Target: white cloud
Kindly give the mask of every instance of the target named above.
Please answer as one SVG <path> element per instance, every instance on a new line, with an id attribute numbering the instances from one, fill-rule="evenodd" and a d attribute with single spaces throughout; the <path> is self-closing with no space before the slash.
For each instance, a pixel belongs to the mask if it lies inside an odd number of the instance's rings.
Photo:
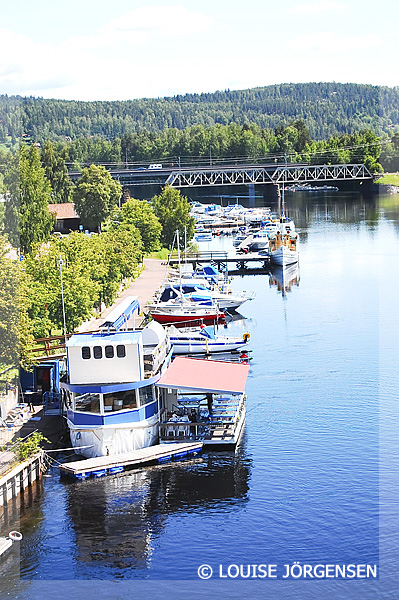
<path id="1" fill-rule="evenodd" d="M 128 34 L 132 36 L 139 34 L 148 36 L 152 35 L 173 36 L 190 35 L 201 32 L 210 28 L 213 23 L 211 18 L 203 13 L 189 10 L 184 6 L 180 5 L 170 6 L 143 6 L 133 10 L 126 14 L 111 20 L 103 29 L 103 33 L 112 35 L 119 34 Z"/>
<path id="2" fill-rule="evenodd" d="M 336 2 L 329 0 L 319 0 L 318 2 L 299 4 L 301 5 L 295 5 L 291 7 L 290 12 L 296 14 L 313 14 L 329 12 L 334 11 L 339 11 L 346 8 L 346 4 Z"/>
<path id="3" fill-rule="evenodd" d="M 294 50 L 298 53 L 303 51 L 316 50 L 330 53 L 331 55 L 349 51 L 350 50 L 364 50 L 381 46 L 382 42 L 381 38 L 375 34 L 367 34 L 348 36 L 344 37 L 332 32 L 318 32 L 316 33 L 294 37 L 288 45 L 289 50 Z"/>

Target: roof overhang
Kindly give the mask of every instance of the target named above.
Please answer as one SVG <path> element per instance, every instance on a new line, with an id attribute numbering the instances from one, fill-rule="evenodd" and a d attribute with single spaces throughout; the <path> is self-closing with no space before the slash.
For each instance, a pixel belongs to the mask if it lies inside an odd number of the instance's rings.
<path id="1" fill-rule="evenodd" d="M 249 365 L 247 364 L 182 357 L 176 357 L 157 383 L 157 387 L 172 389 L 182 389 L 190 391 L 217 393 L 244 393 L 246 381 L 249 371 Z"/>

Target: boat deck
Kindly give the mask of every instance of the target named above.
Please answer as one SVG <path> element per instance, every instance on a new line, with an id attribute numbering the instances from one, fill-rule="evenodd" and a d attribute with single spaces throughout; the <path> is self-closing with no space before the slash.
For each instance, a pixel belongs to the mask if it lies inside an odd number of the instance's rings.
<path id="1" fill-rule="evenodd" d="M 93 458 L 64 463 L 59 466 L 60 472 L 62 476 L 67 476 L 78 479 L 83 479 L 91 476 L 96 477 L 100 477 L 117 473 L 127 469 L 135 468 L 151 464 L 159 464 L 171 461 L 194 457 L 202 452 L 203 442 L 189 442 L 183 443 L 160 444 L 122 454 L 97 457 Z"/>

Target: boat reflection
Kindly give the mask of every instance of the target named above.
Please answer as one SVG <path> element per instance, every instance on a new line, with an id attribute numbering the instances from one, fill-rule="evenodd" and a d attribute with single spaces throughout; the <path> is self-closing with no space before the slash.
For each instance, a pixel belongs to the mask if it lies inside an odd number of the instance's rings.
<path id="1" fill-rule="evenodd" d="M 271 272 L 269 276 L 269 283 L 270 287 L 276 286 L 277 291 L 281 293 L 283 298 L 285 298 L 288 292 L 292 291 L 293 286 L 299 286 L 300 276 L 299 263 L 295 263 L 284 267 L 280 266 L 273 267 Z"/>
<path id="2" fill-rule="evenodd" d="M 77 552 L 75 557 L 85 574 L 89 568 L 103 568 L 108 576 L 116 570 L 125 578 L 134 578 L 134 569 L 149 568 L 155 541 L 166 529 L 168 520 L 176 513 L 208 512 L 212 507 L 222 510 L 229 506 L 246 503 L 249 486 L 250 462 L 245 458 L 242 444 L 235 452 L 206 453 L 202 457 L 189 461 L 168 464 L 108 477 L 67 484 L 67 512 L 75 535 Z"/>

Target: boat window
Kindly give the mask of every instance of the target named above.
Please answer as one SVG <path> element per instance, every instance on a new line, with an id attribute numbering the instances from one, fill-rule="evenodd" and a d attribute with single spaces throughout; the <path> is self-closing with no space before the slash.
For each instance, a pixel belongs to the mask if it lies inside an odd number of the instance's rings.
<path id="1" fill-rule="evenodd" d="M 117 345 L 117 356 L 118 358 L 122 358 L 126 356 L 126 350 L 124 345 Z"/>
<path id="2" fill-rule="evenodd" d="M 88 393 L 83 395 L 75 397 L 75 410 L 85 412 L 100 413 L 100 409 L 99 394 L 92 394 Z"/>
<path id="3" fill-rule="evenodd" d="M 104 409 L 106 413 L 111 412 L 122 410 L 132 409 L 137 408 L 136 394 L 135 390 L 128 390 L 130 391 L 119 392 L 115 392 L 111 394 L 104 394 Z"/>
<path id="4" fill-rule="evenodd" d="M 90 347 L 82 347 L 81 352 L 82 355 L 82 359 L 89 359 L 91 358 L 91 354 Z"/>
<path id="5" fill-rule="evenodd" d="M 149 386 L 142 387 L 138 389 L 139 395 L 140 406 L 142 406 L 151 402 L 155 399 L 155 397 L 153 393 L 153 386 L 151 385 Z"/>
<path id="6" fill-rule="evenodd" d="M 108 358 L 114 358 L 114 347 L 111 345 L 107 345 L 109 346 L 105 346 L 105 357 Z"/>
<path id="7" fill-rule="evenodd" d="M 101 359 L 102 357 L 102 347 L 100 346 L 94 346 L 93 351 L 94 360 L 95 359 Z"/>

